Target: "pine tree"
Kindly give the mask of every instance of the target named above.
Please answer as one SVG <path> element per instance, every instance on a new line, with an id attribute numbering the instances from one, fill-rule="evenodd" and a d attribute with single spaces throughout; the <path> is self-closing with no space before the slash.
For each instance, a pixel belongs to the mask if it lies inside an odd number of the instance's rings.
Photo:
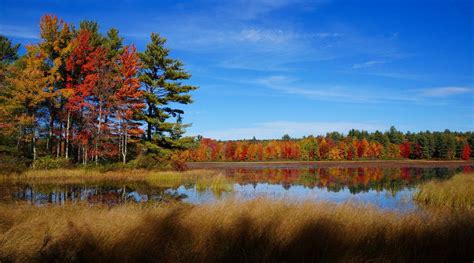
<path id="1" fill-rule="evenodd" d="M 151 40 L 146 49 L 140 56 L 143 68 L 141 72 L 140 79 L 143 85 L 146 107 L 143 112 L 143 119 L 146 123 L 146 140 L 156 146 L 164 148 L 181 148 L 183 141 L 179 140 L 184 130 L 188 125 L 181 124 L 181 116 L 185 111 L 173 107 L 170 105 L 183 104 L 188 104 L 192 102 L 191 95 L 188 93 L 198 87 L 183 84 L 182 81 L 187 80 L 192 76 L 183 69 L 184 64 L 180 61 L 169 57 L 169 51 L 165 46 L 166 40 L 157 34 L 151 33 Z M 154 146 L 148 145 L 149 149 Z"/>
<path id="2" fill-rule="evenodd" d="M 0 36 L 0 67 L 4 67 L 17 59 L 18 59 L 18 57 L 17 53 L 20 46 L 20 44 L 12 45 L 11 41 L 6 37 L 1 35 Z"/>

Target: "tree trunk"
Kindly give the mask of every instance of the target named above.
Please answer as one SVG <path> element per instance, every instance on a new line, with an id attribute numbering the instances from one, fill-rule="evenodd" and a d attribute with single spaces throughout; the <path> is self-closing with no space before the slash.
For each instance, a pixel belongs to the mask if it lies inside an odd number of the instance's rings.
<path id="1" fill-rule="evenodd" d="M 87 145 L 84 145 L 83 148 L 83 153 L 84 155 L 83 160 L 83 164 L 86 165 L 87 165 L 88 157 L 88 150 Z"/>
<path id="2" fill-rule="evenodd" d="M 54 120 L 53 115 L 54 114 L 50 113 L 49 120 L 49 126 L 48 137 L 46 147 L 46 149 L 49 155 L 51 153 L 51 149 L 50 148 L 52 144 L 52 139 Z"/>
<path id="3" fill-rule="evenodd" d="M 67 118 L 66 135 L 66 139 L 65 154 L 65 158 L 68 159 L 69 157 L 68 152 L 69 154 L 69 137 L 70 121 L 70 111 L 68 110 Z"/>
<path id="4" fill-rule="evenodd" d="M 33 158 L 33 168 L 35 168 L 35 162 L 37 157 L 36 148 L 36 137 L 35 128 L 33 128 L 32 140 L 32 144 Z"/>
<path id="5" fill-rule="evenodd" d="M 56 146 L 56 156 L 58 159 L 61 155 L 61 150 L 62 136 L 64 131 L 63 130 L 63 126 L 61 120 L 59 123 L 59 135 L 57 139 Z"/>
<path id="6" fill-rule="evenodd" d="M 150 122 L 147 122 L 147 140 L 150 141 L 151 141 L 151 139 L 152 127 Z M 151 118 L 152 116 L 152 109 L 150 104 L 148 104 L 148 118 Z"/>
<path id="7" fill-rule="evenodd" d="M 77 163 L 80 163 L 81 159 L 81 147 L 79 144 L 77 147 Z"/>
<path id="8" fill-rule="evenodd" d="M 18 138 L 16 148 L 18 152 L 19 150 L 19 148 L 23 134 L 23 129 L 20 125 L 20 129 L 18 130 L 20 130 Z"/>
<path id="9" fill-rule="evenodd" d="M 128 137 L 127 130 L 125 130 L 124 139 L 123 152 L 122 156 L 123 158 L 123 162 L 125 165 L 126 161 L 127 151 Z"/>
<path id="10" fill-rule="evenodd" d="M 101 133 L 102 115 L 102 106 L 100 103 L 99 110 L 99 117 L 98 132 L 96 137 L 95 146 L 95 164 L 98 165 L 98 146 L 100 138 Z"/>

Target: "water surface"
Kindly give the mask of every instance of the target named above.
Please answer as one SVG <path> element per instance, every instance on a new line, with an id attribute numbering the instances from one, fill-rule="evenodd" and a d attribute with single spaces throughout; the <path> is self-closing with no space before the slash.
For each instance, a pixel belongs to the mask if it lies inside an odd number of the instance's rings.
<path id="1" fill-rule="evenodd" d="M 207 203 L 232 198 L 240 200 L 248 200 L 260 197 L 265 197 L 275 199 L 289 199 L 296 202 L 308 200 L 327 201 L 336 203 L 353 202 L 371 205 L 384 209 L 400 211 L 411 211 L 418 208 L 411 199 L 419 184 L 431 180 L 445 180 L 460 172 L 471 172 L 474 166 L 438 167 L 319 167 L 315 165 L 309 165 L 297 167 L 279 165 L 274 167 L 266 165 L 245 168 L 227 167 L 218 168 L 225 180 L 213 184 L 212 180 L 206 184 L 190 181 L 173 185 L 141 180 L 133 181 L 107 180 L 79 183 L 43 182 L 39 181 L 27 182 L 3 180 L 0 184 L 0 203 L 26 202 L 35 205 L 75 203 L 82 202 L 93 204 L 119 205 L 129 202 L 166 202 L 175 201 L 193 203 Z"/>

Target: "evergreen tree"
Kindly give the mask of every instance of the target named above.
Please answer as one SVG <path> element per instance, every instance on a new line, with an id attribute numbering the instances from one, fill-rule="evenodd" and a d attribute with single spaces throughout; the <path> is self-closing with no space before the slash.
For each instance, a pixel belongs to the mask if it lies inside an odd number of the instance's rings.
<path id="1" fill-rule="evenodd" d="M 388 136 L 390 143 L 395 144 L 400 144 L 403 142 L 404 138 L 404 137 L 403 133 L 399 131 L 393 126 L 391 126 L 390 129 L 386 134 Z"/>
<path id="2" fill-rule="evenodd" d="M 181 116 L 185 111 L 173 107 L 173 105 L 180 104 L 188 104 L 192 102 L 191 95 L 188 93 L 198 87 L 183 84 L 182 81 L 192 77 L 183 68 L 184 64 L 180 61 L 169 57 L 169 50 L 165 47 L 166 39 L 159 36 L 158 34 L 151 33 L 151 41 L 144 52 L 140 54 L 142 69 L 140 79 L 143 85 L 145 102 L 146 107 L 143 112 L 143 119 L 146 123 L 146 133 L 144 138 L 153 145 L 148 144 L 149 148 L 157 146 L 163 148 L 180 148 L 183 146 L 180 138 L 184 129 L 188 126 L 181 123 Z"/>
<path id="3" fill-rule="evenodd" d="M 372 137 L 371 140 L 375 141 L 383 145 L 384 147 L 388 145 L 389 141 L 389 139 L 386 134 L 383 133 L 377 130 L 377 131 L 374 132 L 371 137 Z"/>
<path id="4" fill-rule="evenodd" d="M 3 67 L 18 59 L 17 53 L 20 46 L 20 44 L 12 45 L 11 41 L 6 37 L 1 35 L 0 36 L 0 67 Z"/>

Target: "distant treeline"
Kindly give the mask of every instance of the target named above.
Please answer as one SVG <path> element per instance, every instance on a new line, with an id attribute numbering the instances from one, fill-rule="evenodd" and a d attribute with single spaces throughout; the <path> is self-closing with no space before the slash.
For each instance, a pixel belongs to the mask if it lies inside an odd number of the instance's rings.
<path id="1" fill-rule="evenodd" d="M 346 135 L 336 132 L 328 133 L 324 136 L 311 136 L 300 138 L 291 138 L 287 134 L 280 140 L 255 140 L 219 141 L 201 137 L 198 144 L 195 148 L 186 152 L 187 158 L 192 161 L 256 161 L 279 160 L 302 160 L 306 161 L 319 160 L 347 160 L 370 159 L 438 159 L 449 160 L 460 159 L 467 160 L 473 157 L 474 137 L 474 132 L 452 132 L 448 130 L 441 132 L 433 132 L 403 133 L 392 126 L 389 131 L 383 132 L 377 131 L 370 133 L 366 131 L 352 130 Z"/>

